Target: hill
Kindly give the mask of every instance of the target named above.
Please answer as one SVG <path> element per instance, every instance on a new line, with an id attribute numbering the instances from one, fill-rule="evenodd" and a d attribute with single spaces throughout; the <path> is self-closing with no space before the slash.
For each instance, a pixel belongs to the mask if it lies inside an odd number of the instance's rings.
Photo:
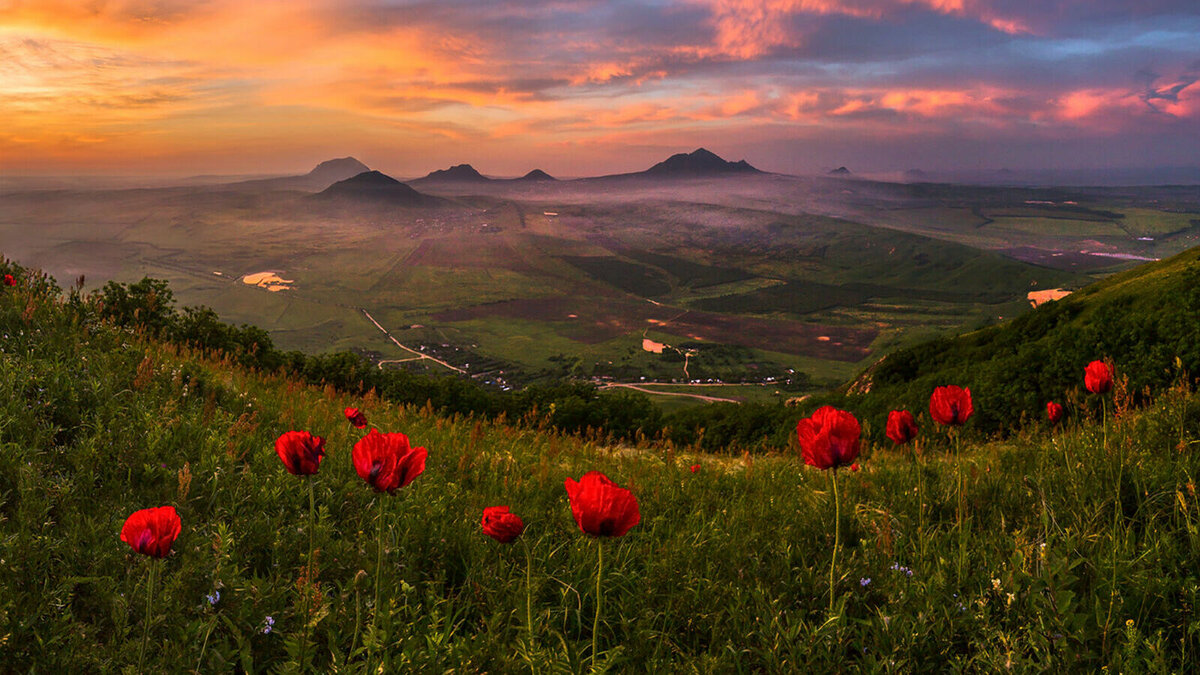
<path id="1" fill-rule="evenodd" d="M 387 203 L 393 205 L 426 205 L 438 200 L 421 193 L 401 182 L 378 171 L 366 171 L 348 179 L 335 183 L 313 197 L 324 201 L 337 200 L 348 200 L 360 202 Z"/>
<path id="2" fill-rule="evenodd" d="M 264 191 L 287 190 L 320 191 L 339 181 L 345 180 L 364 172 L 369 171 L 369 167 L 352 157 L 345 157 L 321 162 L 309 172 L 303 175 L 246 181 L 230 184 L 226 187 L 241 190 L 260 190 Z"/>
<path id="3" fill-rule="evenodd" d="M 540 169 L 534 169 L 529 172 L 517 180 L 538 182 L 545 181 L 555 181 L 557 179 Z"/>
<path id="4" fill-rule="evenodd" d="M 414 183 L 427 182 L 464 182 L 468 183 L 477 182 L 490 182 L 491 180 L 481 174 L 469 164 L 458 164 L 450 167 L 446 169 L 436 170 L 428 174 L 424 177 L 413 181 Z"/>
<path id="5" fill-rule="evenodd" d="M 273 671 L 454 672 L 585 671 L 590 667 L 636 672 L 942 671 L 966 664 L 982 670 L 1184 672 L 1198 645 L 1194 625 L 1197 502 L 1190 477 L 1200 472 L 1200 454 L 1188 451 L 1200 431 L 1200 400 L 1183 386 L 1140 409 L 1128 408 L 1102 428 L 1091 409 L 1059 430 L 1037 429 L 1006 443 L 966 441 L 954 460 L 945 433 L 923 428 L 921 454 L 864 446 L 857 471 L 819 472 L 791 454 L 732 460 L 698 455 L 683 447 L 612 447 L 594 437 L 540 432 L 534 416 L 523 424 L 435 414 L 430 407 L 389 405 L 371 393 L 353 394 L 281 370 L 238 367 L 255 349 L 226 353 L 160 341 L 147 326 L 132 331 L 104 313 L 124 309 L 72 291 L 63 295 L 42 275 L 0 261 L 16 285 L 0 287 L 1 379 L 0 534 L 4 542 L 0 619 L 7 670 L 186 672 Z M 371 425 L 429 449 L 424 470 L 394 495 L 372 492 L 351 463 L 352 449 L 364 436 L 343 418 L 347 405 L 363 409 Z M 621 538 L 589 538 L 578 530 L 562 485 L 590 470 L 601 471 L 636 497 L 641 521 Z M 139 555 L 118 538 L 127 515 L 164 504 L 177 510 L 181 531 L 162 560 Z M 289 476 L 273 446 L 288 430 L 307 430 L 324 438 L 326 454 L 314 476 Z M 482 509 L 507 504 L 527 525 L 519 543 L 503 545 L 480 532 Z M 883 422 L 852 408 L 866 424 Z"/>
<path id="6" fill-rule="evenodd" d="M 1023 415 L 1035 419 L 1044 414 L 1046 401 L 1062 399 L 1064 383 L 1079 383 L 1085 365 L 1095 359 L 1112 359 L 1120 376 L 1128 377 L 1128 389 L 1135 397 L 1146 388 L 1161 390 L 1182 372 L 1200 374 L 1200 248 L 1194 248 L 1166 260 L 1144 264 L 1087 286 L 1061 300 L 1049 302 L 1014 320 L 956 337 L 941 339 L 892 353 L 862 376 L 856 388 L 871 390 L 865 400 L 894 405 L 901 401 L 915 411 L 923 408 L 924 391 L 932 386 L 951 383 L 968 386 L 981 403 L 978 426 L 990 432 L 1005 432 Z"/>
<path id="7" fill-rule="evenodd" d="M 685 177 L 708 176 L 731 174 L 750 174 L 763 173 L 743 160 L 735 162 L 727 161 L 704 148 L 700 148 L 690 153 L 678 153 L 642 172 L 641 175 L 656 177 Z"/>

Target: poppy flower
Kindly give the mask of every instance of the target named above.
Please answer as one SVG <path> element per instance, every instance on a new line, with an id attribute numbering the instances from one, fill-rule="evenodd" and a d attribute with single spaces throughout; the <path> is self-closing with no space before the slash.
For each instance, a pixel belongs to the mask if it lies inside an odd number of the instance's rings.
<path id="1" fill-rule="evenodd" d="M 957 426 L 965 423 L 973 412 L 972 400 L 969 388 L 964 388 L 953 385 L 936 387 L 930 399 L 929 408 L 931 417 L 940 424 Z"/>
<path id="2" fill-rule="evenodd" d="M 1113 378 L 1111 369 L 1104 361 L 1096 360 L 1087 365 L 1084 378 L 1085 386 L 1090 393 L 1103 394 L 1111 390 L 1113 383 Z"/>
<path id="3" fill-rule="evenodd" d="M 1057 424 L 1062 419 L 1064 412 L 1063 406 L 1054 402 L 1049 402 L 1046 404 L 1047 416 L 1051 424 Z"/>
<path id="4" fill-rule="evenodd" d="M 356 443 L 352 452 L 352 460 L 358 475 L 377 491 L 392 493 L 396 490 L 406 486 L 425 469 L 427 450 L 423 447 L 412 448 L 406 435 L 401 433 L 380 433 L 377 429 L 373 429 Z"/>
<path id="5" fill-rule="evenodd" d="M 348 407 L 344 409 L 344 414 L 347 420 L 355 427 L 359 429 L 364 429 L 367 425 L 367 420 L 365 414 L 357 408 L 353 407 Z"/>
<path id="6" fill-rule="evenodd" d="M 856 472 L 860 470 L 860 465 L 857 463 L 852 463 L 849 468 L 851 472 Z"/>
<path id="7" fill-rule="evenodd" d="M 693 473 L 697 473 L 700 470 L 701 466 L 700 464 L 695 464 L 690 467 L 690 471 Z"/>
<path id="8" fill-rule="evenodd" d="M 144 509 L 135 512 L 126 519 L 119 537 L 138 553 L 162 559 L 169 553 L 173 543 L 181 532 L 181 520 L 174 507 L 170 506 Z"/>
<path id="9" fill-rule="evenodd" d="M 815 411 L 810 418 L 801 419 L 797 425 L 797 434 L 805 463 L 823 470 L 851 464 L 859 454 L 861 429 L 859 422 L 851 413 L 828 406 L 823 406 Z"/>
<path id="10" fill-rule="evenodd" d="M 510 512 L 509 506 L 494 506 L 483 509 L 481 522 L 483 533 L 501 543 L 510 543 L 522 534 L 525 526 L 521 518 Z"/>
<path id="11" fill-rule="evenodd" d="M 919 431 L 912 413 L 906 410 L 893 410 L 889 412 L 886 427 L 886 436 L 897 445 L 903 445 L 916 437 Z"/>
<path id="12" fill-rule="evenodd" d="M 4 274 L 4 285 L 11 287 L 16 285 L 16 281 L 12 274 Z"/>
<path id="13" fill-rule="evenodd" d="M 289 431 L 280 435 L 275 442 L 275 449 L 288 472 L 294 475 L 311 475 L 317 473 L 321 461 L 325 454 L 325 439 L 319 436 L 315 436 L 306 431 Z"/>
<path id="14" fill-rule="evenodd" d="M 581 531 L 592 536 L 621 537 L 640 521 L 640 514 L 636 497 L 628 490 L 618 486 L 600 471 L 589 471 L 577 481 L 568 477 L 564 482 L 573 516 Z"/>

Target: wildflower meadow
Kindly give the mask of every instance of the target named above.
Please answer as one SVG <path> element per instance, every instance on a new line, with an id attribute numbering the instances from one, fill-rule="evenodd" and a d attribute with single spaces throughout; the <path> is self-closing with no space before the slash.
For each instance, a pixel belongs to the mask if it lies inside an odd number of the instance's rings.
<path id="1" fill-rule="evenodd" d="M 1182 672 L 1197 659 L 1200 540 L 1197 441 L 1200 405 L 1187 377 L 1135 401 L 1120 363 L 1097 361 L 1061 383 L 1060 397 L 998 441 L 972 429 L 977 400 L 950 381 L 929 391 L 928 408 L 897 408 L 885 416 L 857 413 L 850 404 L 796 410 L 796 432 L 787 451 L 715 455 L 661 441 L 622 442 L 556 431 L 536 422 L 437 415 L 429 406 L 399 405 L 238 365 L 222 353 L 170 344 L 101 320 L 85 298 L 57 293 L 41 276 L 20 269 L 0 301 L 0 654 L 5 670 L 87 672 L 928 672 L 1000 670 Z M 870 428 L 886 429 L 886 441 L 871 441 Z"/>

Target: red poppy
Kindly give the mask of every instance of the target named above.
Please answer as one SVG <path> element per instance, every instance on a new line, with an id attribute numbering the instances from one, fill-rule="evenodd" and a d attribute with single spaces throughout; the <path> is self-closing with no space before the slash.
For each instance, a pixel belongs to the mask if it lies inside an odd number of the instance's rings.
<path id="1" fill-rule="evenodd" d="M 163 558 L 169 553 L 173 543 L 181 532 L 181 521 L 174 507 L 170 506 L 144 509 L 135 512 L 126 519 L 121 531 L 120 538 L 139 553 L 158 558 Z"/>
<path id="2" fill-rule="evenodd" d="M 11 287 L 16 285 L 16 281 L 12 274 L 4 274 L 4 285 Z"/>
<path id="3" fill-rule="evenodd" d="M 1113 378 L 1111 369 L 1104 361 L 1097 360 L 1088 364 L 1085 370 L 1085 386 L 1090 393 L 1103 394 L 1111 390 L 1113 383 Z"/>
<path id="4" fill-rule="evenodd" d="M 835 468 L 851 464 L 859 454 L 861 429 L 859 422 L 851 413 L 828 406 L 823 406 L 815 411 L 810 418 L 801 419 L 797 426 L 797 433 L 805 463 L 821 469 Z"/>
<path id="5" fill-rule="evenodd" d="M 856 472 L 860 470 L 860 465 L 856 463 L 852 463 L 849 468 L 851 472 Z"/>
<path id="6" fill-rule="evenodd" d="M 367 420 L 365 414 L 357 408 L 352 407 L 348 407 L 344 409 L 344 414 L 347 420 L 355 427 L 359 429 L 364 429 L 367 425 Z"/>
<path id="7" fill-rule="evenodd" d="M 912 440 L 917 436 L 918 430 L 913 414 L 906 410 L 893 410 L 889 412 L 886 428 L 886 436 L 897 445 L 902 445 Z"/>
<path id="8" fill-rule="evenodd" d="M 319 436 L 315 436 L 306 431 L 289 431 L 280 435 L 275 442 L 275 449 L 288 472 L 294 475 L 311 475 L 317 473 L 322 459 L 325 455 L 325 439 Z"/>
<path id="9" fill-rule="evenodd" d="M 568 477 L 563 484 L 568 494 L 573 517 L 582 532 L 593 536 L 619 537 L 626 533 L 641 520 L 636 497 L 628 490 L 618 486 L 600 471 L 590 471 L 583 475 L 578 482 Z"/>
<path id="10" fill-rule="evenodd" d="M 955 385 L 936 387 L 930 399 L 929 408 L 931 417 L 940 424 L 957 426 L 964 424 L 973 412 L 972 400 L 969 388 L 962 388 Z"/>
<path id="11" fill-rule="evenodd" d="M 509 506 L 494 506 L 483 509 L 481 522 L 483 533 L 501 543 L 510 543 L 522 534 L 525 526 L 521 518 L 510 512 Z"/>
<path id="12" fill-rule="evenodd" d="M 693 473 L 697 473 L 700 470 L 701 466 L 700 464 L 695 464 L 690 467 L 690 471 Z"/>
<path id="13" fill-rule="evenodd" d="M 424 471 L 427 454 L 427 450 L 423 447 L 412 448 L 406 435 L 399 433 L 380 433 L 377 429 L 373 429 L 356 443 L 352 452 L 352 460 L 358 475 L 377 491 L 392 493 L 397 489 L 407 486 L 413 479 Z"/>
<path id="14" fill-rule="evenodd" d="M 1051 424 L 1057 424 L 1062 419 L 1064 412 L 1063 406 L 1054 402 L 1049 402 L 1046 404 L 1047 414 L 1048 418 Z"/>

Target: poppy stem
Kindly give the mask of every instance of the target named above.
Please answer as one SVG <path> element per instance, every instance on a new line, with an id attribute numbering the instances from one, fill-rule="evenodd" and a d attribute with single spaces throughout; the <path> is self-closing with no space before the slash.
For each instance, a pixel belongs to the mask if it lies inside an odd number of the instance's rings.
<path id="1" fill-rule="evenodd" d="M 912 447 L 914 465 L 916 469 L 917 479 L 918 519 L 918 536 L 920 547 L 920 560 L 924 560 L 926 548 L 926 542 L 924 534 L 924 510 L 923 469 L 919 445 L 922 439 L 916 438 Z"/>
<path id="2" fill-rule="evenodd" d="M 529 645 L 529 650 L 533 649 L 534 631 L 532 619 L 531 600 L 532 591 L 531 582 L 531 573 L 532 561 L 527 541 L 523 536 L 522 543 L 524 550 L 526 562 L 526 617 Z"/>
<path id="3" fill-rule="evenodd" d="M 310 605 L 310 589 L 312 582 L 313 567 L 312 563 L 314 547 L 313 543 L 315 512 L 314 480 L 312 476 L 307 476 L 309 491 L 308 553 L 306 560 L 306 570 L 304 587 L 299 590 L 303 594 L 302 629 L 302 639 L 300 646 L 298 665 L 301 672 L 305 670 L 305 659 L 308 636 Z"/>
<path id="4" fill-rule="evenodd" d="M 149 560 L 148 577 L 147 602 L 146 608 L 143 639 L 139 655 L 138 668 L 138 672 L 145 672 L 143 667 L 146 649 L 147 649 L 150 624 L 153 604 L 153 596 L 157 566 L 157 560 L 152 558 Z"/>
<path id="5" fill-rule="evenodd" d="M 603 565 L 603 544 L 601 539 L 596 537 L 598 556 L 596 587 L 596 608 L 592 631 L 592 650 L 591 655 L 592 669 L 595 670 L 597 654 L 597 643 L 598 629 L 601 615 L 603 598 L 601 585 Z"/>
<path id="6" fill-rule="evenodd" d="M 958 484 L 957 517 L 959 533 L 958 560 L 958 578 L 960 583 L 963 582 L 966 552 L 966 539 L 967 533 L 965 492 L 966 480 L 961 453 L 961 430 L 955 427 L 952 432 L 954 438 L 955 454 L 955 459 L 958 476 Z"/>
<path id="7" fill-rule="evenodd" d="M 377 559 L 375 574 L 375 581 L 373 611 L 373 632 L 379 629 L 380 603 L 380 582 L 383 565 L 384 537 L 384 505 L 383 492 L 376 496 L 379 503 L 377 520 L 378 524 Z M 372 640 L 371 647 L 368 653 L 368 665 L 367 672 L 374 672 L 370 666 L 373 659 L 375 640 Z"/>
<path id="8" fill-rule="evenodd" d="M 835 590 L 835 574 L 837 557 L 840 546 L 840 501 L 838 491 L 837 468 L 836 466 L 832 468 L 831 477 L 834 504 L 835 508 L 835 541 L 831 561 L 829 577 L 829 611 L 831 618 L 834 610 Z"/>

